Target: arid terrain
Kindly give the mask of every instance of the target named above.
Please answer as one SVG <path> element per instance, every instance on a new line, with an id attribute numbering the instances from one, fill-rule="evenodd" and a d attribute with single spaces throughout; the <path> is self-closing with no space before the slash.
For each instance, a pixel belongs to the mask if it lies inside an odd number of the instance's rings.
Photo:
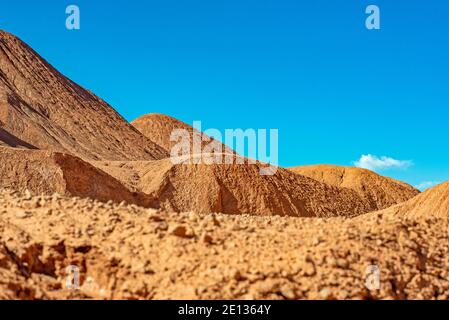
<path id="1" fill-rule="evenodd" d="M 449 181 L 422 193 L 408 184 L 359 168 L 324 165 L 278 169 L 274 175 L 261 175 L 267 165 L 260 163 L 226 164 L 211 163 L 195 154 L 181 163 L 173 163 L 170 154 L 173 144 L 170 137 L 174 130 L 183 129 L 209 143 L 209 138 L 181 121 L 162 114 L 149 114 L 129 123 L 107 103 L 62 75 L 20 39 L 0 30 L 0 299 L 449 299 Z M 232 149 L 214 141 L 224 152 L 218 156 L 240 157 Z M 76 287 L 71 287 L 72 279 L 67 268 L 76 268 L 80 277 Z M 369 283 L 372 267 L 378 270 L 378 284 L 374 287 Z"/>
<path id="2" fill-rule="evenodd" d="M 309 219 L 290 217 L 184 213 L 172 213 L 137 207 L 55 195 L 34 197 L 3 191 L 0 196 L 1 230 L 0 263 L 0 297 L 32 299 L 37 298 L 152 299 L 413 299 L 449 299 L 449 222 L 447 217 L 419 216 L 409 218 L 389 213 L 372 213 L 356 219 L 336 218 L 323 219 L 317 218 Z M 80 291 L 67 290 L 65 268 L 70 265 L 80 266 L 82 274 Z M 377 265 L 381 271 L 380 290 L 368 290 L 365 285 L 367 268 L 371 265 Z"/>
<path id="3" fill-rule="evenodd" d="M 321 182 L 337 187 L 345 188 L 353 190 L 363 199 L 369 204 L 371 211 L 384 209 L 412 198 L 420 193 L 417 189 L 405 183 L 386 177 L 381 176 L 371 171 L 364 169 L 352 167 L 344 167 L 332 165 L 317 165 L 315 166 L 307 166 L 291 168 L 289 169 L 298 174 L 303 175 Z"/>

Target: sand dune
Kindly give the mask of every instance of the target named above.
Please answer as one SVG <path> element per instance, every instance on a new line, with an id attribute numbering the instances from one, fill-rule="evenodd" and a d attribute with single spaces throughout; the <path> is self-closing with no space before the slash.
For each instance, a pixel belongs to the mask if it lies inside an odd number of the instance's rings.
<path id="1" fill-rule="evenodd" d="M 337 187 L 347 188 L 355 191 L 369 204 L 371 211 L 380 210 L 408 200 L 414 197 L 420 193 L 417 189 L 403 182 L 379 175 L 369 170 L 359 168 L 330 165 L 313 165 L 311 166 L 306 166 L 290 168 L 291 171 Z"/>
<path id="2" fill-rule="evenodd" d="M 93 160 L 145 160 L 160 159 L 167 156 L 166 152 L 140 133 L 128 123 L 110 106 L 92 93 L 84 89 L 65 77 L 56 70 L 20 39 L 4 31 L 0 31 L 0 127 L 24 143 L 34 146 L 40 149 L 64 152 Z"/>

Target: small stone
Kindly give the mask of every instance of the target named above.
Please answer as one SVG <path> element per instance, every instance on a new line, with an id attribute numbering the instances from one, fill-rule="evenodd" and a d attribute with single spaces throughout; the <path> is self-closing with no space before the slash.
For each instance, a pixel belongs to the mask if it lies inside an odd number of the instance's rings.
<path id="1" fill-rule="evenodd" d="M 158 214 L 156 213 L 158 212 L 153 211 L 149 211 L 149 219 L 152 221 L 157 222 L 161 222 L 165 220 Z"/>
<path id="2" fill-rule="evenodd" d="M 24 211 L 20 211 L 15 214 L 16 218 L 23 219 L 27 218 L 31 216 L 31 213 L 29 212 Z"/>
<path id="3" fill-rule="evenodd" d="M 77 229 L 74 231 L 74 237 L 77 238 L 81 238 L 83 234 L 82 231 L 83 230 Z"/>
<path id="4" fill-rule="evenodd" d="M 312 241 L 312 245 L 315 246 L 316 246 L 320 245 L 323 241 L 323 239 L 321 237 L 317 236 L 318 237 L 314 237 Z"/>
<path id="5" fill-rule="evenodd" d="M 177 225 L 169 229 L 169 234 L 182 238 L 189 238 L 193 237 L 193 233 L 191 229 L 185 226 L 181 225 Z"/>
<path id="6" fill-rule="evenodd" d="M 31 200 L 32 196 L 31 192 L 27 189 L 26 189 L 24 193 L 24 199 L 27 200 Z"/>
<path id="7" fill-rule="evenodd" d="M 282 296 L 289 300 L 294 300 L 296 299 L 296 295 L 293 289 L 289 288 L 282 287 L 281 289 L 280 287 L 280 292 Z"/>
<path id="8" fill-rule="evenodd" d="M 232 274 L 232 278 L 237 281 L 241 281 L 245 279 L 244 278 L 239 270 L 235 270 Z"/>
<path id="9" fill-rule="evenodd" d="M 217 218 L 215 214 L 212 214 L 209 219 L 210 219 L 210 220 L 214 226 L 219 227 L 220 225 L 220 223 Z"/>
<path id="10" fill-rule="evenodd" d="M 322 289 L 319 293 L 319 297 L 324 300 L 328 300 L 331 299 L 332 295 L 330 290 L 326 288 L 324 289 Z"/>
<path id="11" fill-rule="evenodd" d="M 26 208 L 31 209 L 35 209 L 40 207 L 39 200 L 35 198 L 34 199 L 30 199 L 25 205 Z"/>
<path id="12" fill-rule="evenodd" d="M 307 277 L 312 277 L 316 275 L 316 267 L 314 261 L 311 257 L 307 256 L 304 262 L 305 262 L 303 268 L 303 275 Z"/>
<path id="13" fill-rule="evenodd" d="M 161 221 L 160 223 L 159 221 L 157 228 L 156 226 L 156 230 L 160 231 L 164 231 L 168 230 L 169 227 L 168 226 L 167 222 L 163 221 Z"/>
<path id="14" fill-rule="evenodd" d="M 204 235 L 203 233 L 202 240 L 201 238 L 202 242 L 209 244 L 212 244 L 213 240 L 212 236 L 208 235 L 210 234 L 205 233 Z"/>
<path id="15" fill-rule="evenodd" d="M 238 224 L 235 224 L 233 225 L 231 230 L 234 231 L 239 231 L 243 230 L 243 227 Z"/>
<path id="16" fill-rule="evenodd" d="M 189 212 L 188 217 L 189 221 L 193 222 L 197 222 L 198 220 L 198 216 L 193 212 Z"/>
<path id="17" fill-rule="evenodd" d="M 123 201 L 119 203 L 118 207 L 121 208 L 126 206 L 126 202 L 124 201 Z"/>
<path id="18" fill-rule="evenodd" d="M 344 269 L 347 269 L 349 266 L 349 264 L 347 260 L 343 259 L 337 259 L 336 263 L 337 267 Z"/>

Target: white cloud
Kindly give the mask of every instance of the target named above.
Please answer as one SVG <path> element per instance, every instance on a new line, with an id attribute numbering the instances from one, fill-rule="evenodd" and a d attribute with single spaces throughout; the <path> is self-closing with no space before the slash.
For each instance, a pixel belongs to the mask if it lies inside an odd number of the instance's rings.
<path id="1" fill-rule="evenodd" d="M 399 160 L 384 156 L 380 157 L 373 155 L 370 154 L 366 155 L 362 155 L 360 159 L 354 162 L 355 167 L 363 168 L 374 171 L 380 171 L 390 169 L 406 169 L 413 165 L 413 162 L 410 160 Z"/>
<path id="2" fill-rule="evenodd" d="M 442 182 L 436 181 L 426 181 L 421 183 L 420 183 L 416 185 L 415 184 L 415 188 L 419 189 L 419 190 L 423 191 L 441 183 Z"/>

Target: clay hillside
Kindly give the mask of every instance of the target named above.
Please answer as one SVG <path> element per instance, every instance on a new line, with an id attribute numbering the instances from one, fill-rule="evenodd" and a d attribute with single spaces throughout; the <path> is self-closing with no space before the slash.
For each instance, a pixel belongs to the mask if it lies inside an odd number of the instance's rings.
<path id="1" fill-rule="evenodd" d="M 90 164 L 74 156 L 50 151 L 20 150 L 7 147 L 0 147 L 0 188 L 15 190 L 23 193 L 52 195 L 56 193 L 62 195 L 94 199 L 105 202 L 112 201 L 118 203 L 125 202 L 129 204 L 136 204 L 145 207 L 154 206 L 155 202 L 152 198 L 139 192 L 131 191 L 116 179 Z"/>
<path id="2" fill-rule="evenodd" d="M 331 186 L 281 168 L 277 170 L 276 174 L 267 176 L 261 175 L 260 170 L 265 167 L 260 164 L 234 164 L 230 165 L 220 164 L 172 164 L 170 159 L 156 161 L 146 162 L 95 162 L 96 166 L 121 181 L 131 189 L 142 192 L 158 199 L 158 208 L 177 212 L 194 211 L 202 213 L 218 212 L 232 214 L 281 215 L 308 217 L 354 216 L 374 210 L 352 190 Z"/>
<path id="3" fill-rule="evenodd" d="M 360 168 L 352 167 L 329 165 L 314 165 L 310 166 L 306 166 L 290 168 L 291 171 L 311 178 L 336 187 L 347 188 L 353 190 L 369 204 L 370 208 L 376 210 L 380 210 L 408 200 L 418 195 L 420 191 L 409 185 L 403 182 L 379 175 L 369 170 Z"/>
<path id="4" fill-rule="evenodd" d="M 449 218 L 449 182 L 445 182 L 424 192 L 423 193 L 408 201 L 381 211 L 381 213 L 398 217 L 425 217 L 429 218 L 434 217 Z"/>
<path id="5" fill-rule="evenodd" d="M 177 130 L 184 130 L 190 134 L 191 141 L 190 146 L 193 150 L 193 140 L 196 135 L 201 143 L 202 150 L 207 146 L 221 150 L 221 153 L 234 153 L 234 151 L 220 142 L 211 138 L 203 133 L 195 129 L 191 126 L 181 121 L 169 116 L 160 114 L 149 114 L 140 117 L 130 123 L 134 126 L 144 135 L 148 137 L 153 141 L 166 150 L 170 152 L 175 144 L 179 143 L 180 140 L 171 141 L 171 134 Z"/>
<path id="6" fill-rule="evenodd" d="M 333 187 L 302 176 L 297 176 L 283 170 L 271 177 L 261 177 L 259 165 L 172 165 L 171 160 L 147 161 L 168 157 L 165 148 L 170 148 L 169 137 L 173 129 L 184 129 L 193 132 L 191 127 L 175 119 L 159 115 L 146 116 L 134 122 L 148 137 L 154 136 L 157 143 L 151 141 L 123 119 L 106 103 L 61 75 L 21 40 L 5 32 L 1 32 L 0 53 L 0 69 L 1 137 L 2 145 L 33 151 L 1 150 L 2 166 L 0 165 L 1 187 L 22 191 L 27 190 L 34 194 L 50 194 L 57 192 L 66 195 L 88 197 L 104 201 L 123 201 L 144 206 L 152 205 L 168 210 L 179 212 L 188 210 L 202 212 L 247 213 L 259 215 L 274 214 L 300 216 L 354 216 L 373 210 L 354 192 Z M 143 161 L 141 165 L 136 162 L 124 163 L 122 167 L 130 167 L 134 173 L 127 172 L 116 174 L 114 167 L 100 164 L 98 169 L 80 159 L 92 161 L 97 160 Z M 35 148 L 49 151 L 40 152 Z"/>
<path id="7" fill-rule="evenodd" d="M 309 217 L 356 216 L 407 200 L 406 192 L 393 190 L 402 196 L 380 196 L 379 190 L 374 197 L 356 189 L 345 188 L 288 171 L 280 168 L 274 176 L 260 175 L 261 165 L 181 164 L 174 165 L 167 156 L 173 144 L 169 138 L 174 129 L 184 129 L 194 134 L 192 127 L 171 117 L 151 113 L 132 122 L 139 130 L 130 125 L 107 104 L 96 96 L 72 82 L 53 68 L 28 46 L 16 37 L 5 32 L 0 32 L 0 136 L 2 148 L 9 147 L 32 150 L 27 151 L 7 150 L 0 153 L 4 162 L 0 168 L 2 179 L 1 186 L 18 190 L 28 190 L 33 194 L 58 192 L 67 195 L 88 197 L 104 201 L 123 201 L 144 206 L 151 205 L 169 211 L 221 212 L 230 214 L 283 215 Z M 56 179 L 47 179 L 40 173 L 32 173 L 40 166 L 45 175 L 55 175 Z M 209 144 L 208 137 L 203 137 L 203 143 Z M 50 152 L 39 152 L 33 149 L 46 150 Z M 406 187 L 396 184 L 400 190 Z M 234 153 L 226 147 L 225 152 Z"/>
<path id="8" fill-rule="evenodd" d="M 5 145 L 16 146 L 35 147 L 41 149 L 70 153 L 91 160 L 145 160 L 160 159 L 168 155 L 165 151 L 140 133 L 120 116 L 113 108 L 96 96 L 65 77 L 56 70 L 20 39 L 4 31 L 0 31 L 0 139 Z"/>

